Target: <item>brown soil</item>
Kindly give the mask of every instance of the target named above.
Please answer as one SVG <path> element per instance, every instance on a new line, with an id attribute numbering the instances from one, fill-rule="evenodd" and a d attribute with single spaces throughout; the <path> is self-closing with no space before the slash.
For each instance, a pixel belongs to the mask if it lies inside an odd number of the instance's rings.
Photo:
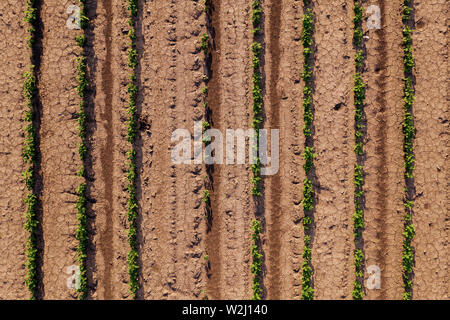
<path id="1" fill-rule="evenodd" d="M 266 225 L 264 250 L 266 254 L 267 273 L 266 284 L 268 299 L 298 299 L 301 291 L 301 253 L 303 241 L 303 229 L 300 222 L 303 212 L 300 202 L 301 192 L 301 183 L 303 176 L 302 160 L 299 156 L 303 144 L 301 108 L 299 108 L 301 99 L 301 85 L 298 80 L 301 72 L 301 64 L 295 64 L 301 50 L 299 20 L 301 16 L 301 5 L 288 1 L 266 1 L 264 8 L 266 15 L 265 23 L 266 41 L 265 69 L 266 79 L 265 109 L 267 118 L 264 126 L 268 129 L 280 129 L 280 135 L 280 168 L 278 174 L 265 177 L 266 195 Z"/>
<path id="2" fill-rule="evenodd" d="M 189 1 L 164 1 L 144 4 L 143 28 L 141 41 L 143 49 L 141 77 L 143 90 L 142 97 L 141 133 L 142 137 L 142 168 L 141 172 L 142 190 L 142 232 L 143 298 L 148 299 L 196 299 L 204 296 L 206 287 L 206 276 L 204 254 L 205 227 L 204 209 L 201 199 L 203 195 L 203 177 L 205 173 L 200 165 L 172 165 L 171 160 L 171 149 L 175 144 L 169 146 L 171 133 L 178 128 L 187 129 L 193 134 L 194 120 L 201 120 L 204 110 L 200 102 L 203 82 L 203 54 L 199 49 L 201 31 L 205 28 L 202 17 L 202 7 L 200 3 Z"/>
<path id="3" fill-rule="evenodd" d="M 114 239 L 113 233 L 109 231 L 113 229 L 113 208 L 114 210 L 113 195 L 114 182 L 113 175 L 114 169 L 113 164 L 115 155 L 114 152 L 114 147 L 113 104 L 113 84 L 114 78 L 112 72 L 112 19 L 107 19 L 103 32 L 105 43 L 105 61 L 101 71 L 102 80 L 101 83 L 101 89 L 105 95 L 104 100 L 104 108 L 100 113 L 100 119 L 103 123 L 106 134 L 105 140 L 100 152 L 100 158 L 101 172 L 104 184 L 104 195 L 105 205 L 104 203 L 105 224 L 104 229 L 99 237 L 101 253 L 105 261 L 104 270 L 104 299 L 111 299 L 112 290 L 111 265 L 106 262 L 111 262 L 113 257 Z M 103 1 L 104 8 L 106 16 L 112 16 L 112 1 Z"/>
<path id="4" fill-rule="evenodd" d="M 207 29 L 202 0 L 139 1 L 137 48 L 139 53 L 138 86 L 139 137 L 136 144 L 138 169 L 140 280 L 138 299 L 248 299 L 251 295 L 251 220 L 257 215 L 265 222 L 262 237 L 264 299 L 300 299 L 301 291 L 303 235 L 302 218 L 303 159 L 302 62 L 301 30 L 302 1 L 263 0 L 263 35 L 264 128 L 280 130 L 280 168 L 277 175 L 265 177 L 263 205 L 257 207 L 251 194 L 251 169 L 249 165 L 214 165 L 211 190 L 212 224 L 208 231 L 203 197 L 205 165 L 174 165 L 171 161 L 171 133 L 179 127 L 193 132 L 193 121 L 203 119 L 202 92 L 206 64 L 199 38 Z M 354 278 L 353 209 L 354 123 L 353 86 L 354 63 L 353 34 L 353 0 L 316 1 L 313 6 L 315 15 L 314 108 L 315 188 L 316 192 L 312 260 L 315 295 L 316 299 L 351 299 Z M 126 138 L 128 65 L 128 11 L 123 0 L 88 1 L 88 14 L 92 21 L 86 35 L 90 86 L 87 99 L 89 152 L 87 161 L 90 243 L 88 254 L 89 299 L 129 299 L 127 255 L 130 250 L 127 239 L 126 153 L 131 147 Z M 365 30 L 367 57 L 363 77 L 367 84 L 366 101 L 367 132 L 365 144 L 365 222 L 364 239 L 365 267 L 376 265 L 382 269 L 381 290 L 365 290 L 366 299 L 400 299 L 402 294 L 402 255 L 404 210 L 403 107 L 403 68 L 401 0 L 389 1 L 364 1 L 364 7 L 377 3 L 382 11 L 382 30 Z M 66 267 L 76 264 L 76 188 L 82 180 L 75 174 L 81 163 L 77 150 L 77 115 L 79 100 L 75 90 L 76 56 L 81 53 L 73 38 L 83 31 L 69 30 L 65 24 L 68 1 L 47 0 L 42 5 L 42 54 L 38 71 L 40 110 L 40 179 L 42 209 L 40 214 L 42 267 L 40 299 L 73 299 L 76 293 L 66 287 Z M 414 1 L 416 28 L 413 38 L 416 100 L 413 111 L 417 133 L 414 149 L 416 159 L 415 184 L 416 192 L 413 221 L 416 227 L 414 299 L 449 299 L 448 238 L 448 169 L 447 50 L 447 2 L 441 1 Z M 29 50 L 24 40 L 23 1 L 9 0 L 0 3 L 0 19 L 2 56 L 0 66 L 0 175 L 0 254 L 0 299 L 24 299 L 29 296 L 24 283 L 26 234 L 23 225 L 25 187 L 21 175 L 24 167 L 21 157 L 24 124 L 23 73 L 29 62 Z M 251 0 L 214 0 L 210 33 L 213 43 L 208 103 L 212 111 L 212 126 L 224 133 L 226 129 L 250 128 L 252 112 Z"/>
<path id="5" fill-rule="evenodd" d="M 417 131 L 414 149 L 416 157 L 415 182 L 417 196 L 415 202 L 413 221 L 416 228 L 416 236 L 413 244 L 416 254 L 415 258 L 414 299 L 450 299 L 449 272 L 449 250 L 448 246 L 449 232 L 449 215 L 448 192 L 449 171 L 448 162 L 448 95 L 448 67 L 448 32 L 444 22 L 448 16 L 449 3 L 442 0 L 431 3 L 421 2 L 416 4 L 416 32 L 413 39 L 414 43 L 416 64 L 415 74 L 416 78 L 416 98 L 414 110 L 415 127 Z"/>
<path id="6" fill-rule="evenodd" d="M 24 266 L 25 260 L 24 250 L 28 235 L 23 226 L 24 221 L 23 214 L 25 207 L 23 200 L 26 194 L 26 189 L 21 176 L 24 166 L 22 161 L 23 125 L 22 119 L 25 111 L 25 102 L 22 95 L 23 74 L 26 70 L 29 60 L 28 47 L 25 40 L 24 17 L 24 3 L 13 0 L 1 1 L 0 8 L 0 27 L 1 31 L 0 49 L 3 53 L 0 65 L 0 111 L 0 165 L 0 174 L 1 178 L 0 189 L 0 254 L 1 258 L 0 269 L 1 280 L 0 285 L 0 299 L 25 299 L 29 297 L 23 280 L 26 273 Z"/>
<path id="7" fill-rule="evenodd" d="M 320 299 L 350 299 L 354 277 L 353 256 L 353 226 L 352 217 L 354 209 L 353 200 L 353 166 L 355 159 L 353 149 L 354 139 L 353 73 L 354 75 L 352 42 L 354 25 L 350 22 L 354 11 L 351 2 L 337 1 L 316 1 L 314 5 L 315 23 L 315 39 L 316 47 L 314 71 L 314 109 L 314 149 L 317 156 L 315 163 L 317 181 L 316 186 L 315 226 L 312 256 L 312 263 L 314 270 L 314 280 L 315 296 Z"/>
<path id="8" fill-rule="evenodd" d="M 266 59 L 266 65 L 271 67 L 266 68 L 267 89 L 266 94 L 265 109 L 267 117 L 266 125 L 268 129 L 280 127 L 280 93 L 277 87 L 277 84 L 280 77 L 279 73 L 280 69 L 280 52 L 281 16 L 282 2 L 278 1 L 268 1 L 264 9 L 266 13 L 265 26 L 268 26 L 265 30 L 267 36 Z M 280 219 L 281 213 L 280 200 L 282 192 L 281 192 L 280 174 L 265 179 L 266 189 L 266 227 L 267 263 L 267 291 L 272 295 L 268 298 L 275 299 L 279 299 L 281 294 L 281 279 L 280 269 L 278 266 L 281 256 L 281 223 Z"/>
<path id="9" fill-rule="evenodd" d="M 250 231 L 253 203 L 251 193 L 250 178 L 251 172 L 248 165 L 236 165 L 220 166 L 216 165 L 213 176 L 214 190 L 211 198 L 213 215 L 207 250 L 210 255 L 211 276 L 208 287 L 208 297 L 215 299 L 242 299 L 250 297 L 251 286 L 250 267 Z M 250 118 L 251 93 L 250 83 L 252 70 L 250 63 L 250 53 L 249 49 L 251 43 L 250 8 L 245 0 L 231 1 L 212 2 L 217 11 L 213 18 L 214 29 L 220 35 L 216 42 L 212 71 L 212 91 L 209 101 L 209 105 L 212 110 L 213 126 L 223 132 L 227 129 L 249 128 Z"/>
<path id="10" fill-rule="evenodd" d="M 75 205 L 77 197 L 75 190 L 81 181 L 76 172 L 81 164 L 77 150 L 78 139 L 74 115 L 78 112 L 78 96 L 74 89 L 76 82 L 74 71 L 76 67 L 76 57 L 79 50 L 75 45 L 73 32 L 63 24 L 56 24 L 53 17 L 65 13 L 64 8 L 70 5 L 70 1 L 65 1 L 63 7 L 60 1 L 54 0 L 45 2 L 42 6 L 42 44 L 43 48 L 39 80 L 40 100 L 42 105 L 41 118 L 40 139 L 42 183 L 44 187 L 41 194 L 42 208 L 42 229 L 44 246 L 42 267 L 43 277 L 43 299 L 70 298 L 74 296 L 72 290 L 67 287 L 66 280 L 69 276 L 66 272 L 66 268 L 76 264 L 76 252 L 77 242 L 74 236 L 77 223 Z"/>
<path id="11" fill-rule="evenodd" d="M 366 208 L 364 212 L 366 228 L 363 233 L 366 268 L 372 265 L 378 266 L 381 270 L 381 290 L 366 290 L 366 299 L 402 299 L 402 238 L 404 215 L 403 201 L 404 193 L 403 188 L 405 184 L 404 177 L 403 141 L 402 125 L 403 117 L 403 53 L 401 45 L 403 24 L 401 18 L 401 0 L 396 1 L 372 1 L 368 4 L 376 4 L 380 6 L 382 18 L 380 30 L 371 30 L 366 34 L 370 37 L 366 42 L 367 53 L 366 70 L 363 76 L 367 84 L 366 99 L 367 134 L 365 148 L 366 159 L 365 164 L 365 184 Z"/>
<path id="12" fill-rule="evenodd" d="M 125 167 L 126 159 L 125 153 L 131 148 L 125 139 L 126 131 L 126 125 L 125 121 L 128 117 L 126 110 L 128 76 L 130 72 L 127 66 L 127 58 L 128 38 L 123 31 L 128 29 L 127 10 L 120 0 L 104 0 L 98 2 L 97 7 L 90 7 L 91 15 L 98 17 L 93 21 L 94 39 L 93 43 L 96 59 L 91 67 L 96 71 L 93 75 L 95 86 L 93 90 L 94 99 L 95 121 L 92 137 L 92 170 L 94 174 L 90 197 L 96 201 L 91 205 L 94 225 L 93 245 L 95 249 L 95 256 L 96 268 L 92 278 L 96 288 L 92 298 L 103 299 L 122 299 L 128 297 L 128 284 L 127 255 L 129 251 L 126 232 L 126 204 L 127 200 Z"/>

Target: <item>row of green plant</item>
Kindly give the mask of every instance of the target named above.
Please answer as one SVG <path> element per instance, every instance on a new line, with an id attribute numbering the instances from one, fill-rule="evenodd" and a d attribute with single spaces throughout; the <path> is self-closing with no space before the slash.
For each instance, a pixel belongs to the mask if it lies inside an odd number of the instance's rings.
<path id="1" fill-rule="evenodd" d="M 260 235 L 262 231 L 261 222 L 256 219 L 252 221 L 251 231 L 252 229 L 252 239 L 251 250 L 252 258 L 251 271 L 254 276 L 253 281 L 252 290 L 253 294 L 251 300 L 261 300 L 262 296 L 262 291 L 260 279 L 262 274 L 262 255 L 260 251 L 260 245 L 261 247 L 260 239 Z"/>
<path id="2" fill-rule="evenodd" d="M 204 12 L 208 14 L 209 18 L 211 16 L 207 13 L 209 13 L 211 9 L 211 0 L 203 0 L 204 8 Z"/>
<path id="3" fill-rule="evenodd" d="M 203 79 L 205 85 L 201 92 L 203 101 L 204 113 L 202 124 L 202 128 L 204 136 L 206 137 L 205 133 L 210 127 L 210 121 L 209 117 L 210 113 L 210 109 L 207 101 L 208 99 L 209 67 L 207 62 L 211 54 L 210 49 L 210 38 L 208 33 L 204 32 L 200 38 L 200 46 L 203 53 L 204 53 L 205 69 L 207 73 Z M 211 179 L 210 175 L 205 176 L 203 196 L 201 200 L 205 203 L 206 213 L 208 217 L 211 213 L 210 188 L 211 183 Z M 208 0 L 204 0 L 204 12 L 206 13 L 207 25 L 207 29 L 209 24 L 208 19 L 212 18 L 211 17 L 210 12 L 210 3 Z M 209 145 L 211 143 L 211 139 L 207 137 L 202 140 L 205 145 Z"/>
<path id="4" fill-rule="evenodd" d="M 354 19 L 353 17 L 354 26 L 353 43 L 356 50 L 355 57 L 354 94 L 355 116 L 355 143 L 354 150 L 356 157 L 356 163 L 354 167 L 354 198 L 355 210 L 353 216 L 353 224 L 355 248 L 354 253 L 355 279 L 352 294 L 353 299 L 358 300 L 362 300 L 364 296 L 363 284 L 364 278 L 364 253 L 362 249 L 363 245 L 362 232 L 364 228 L 364 195 L 363 184 L 364 186 L 363 148 L 365 131 L 364 116 L 364 109 L 366 85 L 363 80 L 362 75 L 364 64 L 364 45 L 362 41 L 362 36 L 363 8 L 360 0 L 354 0 Z"/>
<path id="5" fill-rule="evenodd" d="M 412 246 L 412 241 L 415 234 L 415 228 L 412 220 L 414 200 L 414 189 L 411 185 L 414 177 L 414 165 L 415 161 L 413 147 L 415 132 L 413 117 L 414 89 L 413 86 L 413 73 L 414 61 L 411 35 L 412 35 L 413 15 L 412 17 L 413 9 L 411 0 L 404 0 L 402 20 L 404 24 L 403 35 L 404 65 L 405 82 L 404 91 L 404 118 L 403 122 L 404 144 L 405 178 L 405 196 L 404 205 L 405 209 L 404 228 L 403 234 L 404 238 L 402 263 L 403 267 L 403 280 L 404 286 L 403 299 L 408 300 L 412 299 L 413 288 L 414 250 Z"/>
<path id="6" fill-rule="evenodd" d="M 27 194 L 24 200 L 26 206 L 24 228 L 29 234 L 26 244 L 25 250 L 26 260 L 25 265 L 27 272 L 25 278 L 25 284 L 29 291 L 31 300 L 37 299 L 38 287 L 38 254 L 36 233 L 39 222 L 37 218 L 38 202 L 38 195 L 35 190 L 36 180 L 37 148 L 36 126 L 34 124 L 34 120 L 36 115 L 35 108 L 35 104 L 37 93 L 37 85 L 35 71 L 35 66 L 32 64 L 35 58 L 33 55 L 33 45 L 35 42 L 37 23 L 37 9 L 35 0 L 27 0 L 24 19 L 28 26 L 28 35 L 26 39 L 31 52 L 30 57 L 31 64 L 28 69 L 24 74 L 24 82 L 23 93 L 27 109 L 24 118 L 26 125 L 24 129 L 24 138 L 22 155 L 25 165 L 25 169 L 22 174 L 27 190 Z"/>
<path id="7" fill-rule="evenodd" d="M 137 299 L 137 293 L 140 287 L 139 278 L 139 254 L 137 236 L 138 228 L 137 224 L 138 210 L 138 205 L 136 185 L 138 174 L 136 160 L 137 153 L 135 147 L 135 143 L 137 138 L 138 120 L 138 113 L 136 104 L 138 95 L 137 78 L 136 74 L 138 65 L 138 54 L 136 46 L 136 31 L 135 26 L 138 13 L 138 0 L 126 0 L 129 13 L 129 29 L 128 34 L 130 42 L 130 47 L 128 50 L 128 66 L 132 71 L 129 77 L 128 90 L 129 98 L 127 112 L 129 116 L 127 127 L 127 140 L 131 145 L 130 149 L 127 153 L 127 190 L 129 196 L 127 206 L 127 217 L 129 225 L 128 234 L 128 240 L 130 247 L 130 251 L 128 255 L 129 289 L 133 299 Z"/>
<path id="8" fill-rule="evenodd" d="M 312 245 L 311 242 L 311 227 L 313 223 L 314 197 L 314 187 L 311 178 L 312 171 L 314 168 L 314 159 L 316 155 L 312 146 L 311 140 L 314 116 L 313 115 L 313 63 L 312 61 L 314 53 L 313 44 L 314 22 L 314 17 L 310 1 L 304 0 L 304 14 L 302 20 L 302 31 L 301 38 L 303 49 L 303 68 L 301 76 L 304 82 L 303 97 L 303 116 L 304 120 L 303 131 L 305 138 L 305 144 L 303 156 L 305 161 L 303 166 L 305 173 L 305 178 L 303 182 L 303 196 L 302 203 L 304 214 L 303 222 L 304 234 L 304 244 L 302 256 L 303 257 L 302 268 L 302 300 L 312 300 L 314 297 L 314 291 L 312 283 L 313 272 L 311 260 Z"/>
<path id="9" fill-rule="evenodd" d="M 211 30 L 212 9 L 210 0 L 203 0 L 206 25 L 206 32 L 203 33 L 200 38 L 200 46 L 204 56 L 204 62 L 205 66 L 204 69 L 206 73 L 203 79 L 205 86 L 202 90 L 202 97 L 204 112 L 202 124 L 203 137 L 202 141 L 206 146 L 211 143 L 211 139 L 207 137 L 206 130 L 210 129 L 211 125 L 211 110 L 208 104 L 208 92 L 209 76 L 211 73 L 209 62 L 212 58 L 211 55 L 209 30 Z M 202 200 L 204 204 L 205 212 L 205 216 L 207 231 L 208 233 L 212 225 L 212 208 L 211 201 L 213 165 L 206 164 L 205 167 L 206 174 L 203 183 L 204 188 L 203 193 Z M 204 257 L 206 270 L 208 271 L 210 266 L 208 250 L 206 247 Z M 205 293 L 204 299 L 208 298 Z"/>
<path id="10" fill-rule="evenodd" d="M 75 42 L 82 49 L 81 53 L 76 59 L 77 66 L 76 70 L 77 76 L 76 75 L 77 85 L 76 90 L 80 98 L 78 117 L 78 134 L 80 141 L 78 144 L 78 153 L 82 163 L 77 173 L 78 176 L 84 178 L 84 181 L 80 183 L 76 189 L 76 193 L 78 196 L 76 203 L 76 208 L 77 228 L 75 232 L 75 236 L 78 241 L 77 254 L 77 260 L 80 270 L 80 285 L 77 289 L 78 299 L 83 300 L 87 298 L 88 291 L 87 280 L 87 272 L 86 267 L 88 244 L 87 217 L 87 203 L 86 164 L 85 162 L 87 153 L 86 128 L 87 117 L 86 108 L 86 95 L 89 85 L 87 74 L 87 59 L 84 50 L 86 43 L 86 37 L 84 32 L 80 35 L 75 37 Z M 87 17 L 85 0 L 79 0 L 81 20 L 81 26 L 84 31 L 87 28 L 89 21 Z"/>
<path id="11" fill-rule="evenodd" d="M 263 105 L 261 66 L 260 62 L 262 50 L 261 30 L 262 28 L 262 16 L 263 12 L 260 0 L 254 0 L 252 3 L 252 24 L 253 42 L 251 46 L 251 50 L 253 55 L 252 60 L 253 71 L 252 80 L 253 113 L 252 128 L 254 129 L 256 142 L 254 146 L 256 157 L 255 162 L 251 167 L 253 176 L 251 181 L 253 185 L 251 194 L 255 197 L 262 197 L 262 191 L 261 163 L 259 155 L 259 132 L 263 119 L 262 111 Z M 261 232 L 261 223 L 258 217 L 253 220 L 251 228 L 253 232 L 252 237 L 251 251 L 252 257 L 251 271 L 253 275 L 252 294 L 252 300 L 261 300 L 263 291 L 261 286 L 262 276 L 262 255 L 261 244 L 259 236 Z"/>

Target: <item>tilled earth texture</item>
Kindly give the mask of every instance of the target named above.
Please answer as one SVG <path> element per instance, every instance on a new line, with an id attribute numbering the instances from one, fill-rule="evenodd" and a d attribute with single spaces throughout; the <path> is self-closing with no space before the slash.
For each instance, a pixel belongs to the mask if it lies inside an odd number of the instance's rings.
<path id="1" fill-rule="evenodd" d="M 33 102 L 36 151 L 33 192 L 37 197 L 35 239 L 36 271 L 35 299 L 78 299 L 77 282 L 81 249 L 86 255 L 84 262 L 87 299 L 251 299 L 255 280 L 261 286 L 261 299 L 303 299 L 305 263 L 312 267 L 311 284 L 314 299 L 352 299 L 356 281 L 362 284 L 363 299 L 402 299 L 405 291 L 405 226 L 415 227 L 412 241 L 413 271 L 407 274 L 412 284 L 412 299 L 450 299 L 449 249 L 448 72 L 448 0 L 315 0 L 309 1 L 291 0 L 88 0 L 84 2 L 87 25 L 81 29 L 71 28 L 72 5 L 83 7 L 78 0 L 36 0 L 32 5 L 36 8 L 35 41 L 31 48 L 27 43 L 30 25 L 25 19 L 27 0 L 0 0 L 0 256 L 0 299 L 30 299 L 28 275 L 30 254 L 26 247 L 30 232 L 25 227 L 27 187 L 23 173 L 28 165 L 22 157 L 26 136 L 27 101 L 24 95 L 24 74 L 33 63 L 37 87 Z M 254 113 L 254 41 L 261 44 L 259 72 L 261 76 L 262 121 L 257 127 L 268 130 L 270 160 L 278 156 L 279 169 L 274 175 L 261 175 L 261 195 L 252 195 L 254 172 L 247 150 L 244 163 L 226 163 L 227 152 L 215 150 L 213 159 L 224 160 L 210 164 L 206 160 L 177 164 L 172 156 L 178 140 L 171 138 L 177 129 L 186 130 L 190 143 L 195 140 L 194 122 L 200 121 L 201 131 L 212 128 L 221 133 L 223 147 L 233 142 L 226 139 L 227 130 L 251 130 Z M 404 29 L 407 24 L 412 27 L 411 43 L 414 66 L 411 73 L 414 99 L 412 108 L 414 169 L 412 178 L 405 179 L 405 110 Z M 366 89 L 363 110 L 363 155 L 355 155 L 355 53 L 355 4 L 362 4 L 362 66 L 359 70 Z M 313 18 L 311 65 L 312 105 L 312 135 L 304 134 L 303 17 L 309 12 Z M 363 176 L 361 206 L 364 223 L 359 240 L 355 241 L 355 166 L 362 166 Z M 305 213 L 305 146 L 313 148 L 313 168 L 308 174 L 313 188 L 313 211 Z M 133 222 L 137 229 L 137 290 L 130 290 L 130 254 L 129 229 Z M 136 84 L 137 137 L 132 144 L 127 140 L 130 114 L 128 109 L 130 80 Z M 80 183 L 86 184 L 86 248 L 80 249 L 78 208 Z M 129 168 L 131 161 L 137 166 L 133 183 L 138 207 L 136 219 L 131 221 L 128 212 L 130 203 Z M 82 99 L 86 116 L 86 158 L 80 159 L 79 112 Z M 87 87 L 84 98 L 77 93 L 78 80 L 77 69 L 78 57 L 85 56 Z M 130 28 L 135 30 L 134 46 L 138 64 L 129 68 Z M 355 249 L 363 253 L 362 275 L 355 274 Z M 258 221 L 262 227 L 255 243 L 252 238 L 252 221 Z M 259 3 L 262 19 L 253 24 L 254 3 Z M 410 21 L 402 19 L 405 2 L 412 8 Z M 137 3 L 136 16 L 130 16 L 129 3 Z M 77 46 L 76 36 L 85 35 L 84 47 Z M 260 266 L 254 266 L 255 252 L 262 255 Z M 195 146 L 213 146 L 197 137 Z M 303 241 L 310 237 L 309 256 Z M 270 146 L 278 141 L 278 155 Z M 135 159 L 130 160 L 129 149 L 135 150 Z M 405 211 L 411 212 L 411 220 L 405 220 Z M 304 228 L 306 218 L 312 218 L 308 228 Z M 279 129 L 278 138 L 269 130 Z M 221 143 L 215 135 L 211 142 Z"/>

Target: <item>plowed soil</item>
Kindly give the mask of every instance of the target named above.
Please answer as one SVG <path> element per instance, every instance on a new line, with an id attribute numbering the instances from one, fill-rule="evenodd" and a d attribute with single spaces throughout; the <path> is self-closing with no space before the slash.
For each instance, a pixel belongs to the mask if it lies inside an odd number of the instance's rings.
<path id="1" fill-rule="evenodd" d="M 210 254 L 211 275 L 207 290 L 211 297 L 217 299 L 243 299 L 249 297 L 251 293 L 250 254 L 250 232 L 251 220 L 254 210 L 250 182 L 251 172 L 248 165 L 217 166 L 213 173 L 214 189 L 212 201 L 213 222 L 207 249 Z M 231 1 L 214 2 L 216 13 L 212 18 L 213 27 L 218 36 L 215 40 L 212 67 L 212 85 L 209 100 L 209 105 L 212 110 L 213 126 L 223 132 L 228 129 L 248 128 L 250 121 L 251 90 L 250 83 L 252 74 L 250 48 L 252 36 L 249 32 L 250 28 L 250 9 L 245 0 Z"/>
<path id="2" fill-rule="evenodd" d="M 303 63 L 301 42 L 303 1 L 262 0 L 264 129 L 280 129 L 279 172 L 263 178 L 263 195 L 257 206 L 251 193 L 251 164 L 214 164 L 212 171 L 210 229 L 202 199 L 207 171 L 204 164 L 173 164 L 170 153 L 176 142 L 171 140 L 173 130 L 186 129 L 194 135 L 194 121 L 204 120 L 203 91 L 209 64 L 208 100 L 212 127 L 225 134 L 227 129 L 250 129 L 252 117 L 252 0 L 212 0 L 209 24 L 201 0 L 139 0 L 137 23 L 139 133 L 136 145 L 138 172 L 137 190 L 139 203 L 138 232 L 140 288 L 137 299 L 250 299 L 252 291 L 251 221 L 258 216 L 264 223 L 262 238 L 264 299 L 300 299 L 303 257 L 303 155 L 304 147 L 301 74 Z M 351 299 L 355 279 L 353 222 L 354 202 L 353 170 L 355 163 L 353 80 L 355 70 L 353 38 L 353 0 L 313 0 L 314 18 L 314 103 L 315 199 L 312 252 L 314 298 L 319 299 Z M 129 299 L 127 220 L 127 125 L 128 41 L 128 9 L 124 0 L 89 0 L 86 7 L 90 22 L 86 33 L 88 58 L 87 129 L 88 149 L 87 164 L 89 246 L 87 263 L 89 299 Z M 84 31 L 68 29 L 66 8 L 78 1 L 40 0 L 38 44 L 39 133 L 38 187 L 39 193 L 39 299 L 76 299 L 76 292 L 67 286 L 67 268 L 76 264 L 76 188 L 82 181 L 76 173 L 81 163 L 78 153 L 77 116 L 80 101 L 76 91 L 76 57 L 82 53 L 73 38 Z M 402 263 L 404 216 L 403 97 L 402 0 L 368 0 L 362 6 L 379 5 L 381 12 L 381 30 L 369 30 L 363 21 L 366 56 L 363 78 L 367 86 L 364 110 L 367 121 L 364 149 L 365 196 L 364 267 L 377 266 L 381 272 L 381 289 L 364 289 L 366 299 L 402 299 Z M 415 100 L 413 110 L 416 135 L 414 143 L 415 165 L 413 222 L 416 228 L 413 299 L 450 299 L 449 269 L 448 138 L 448 4 L 446 0 L 413 1 L 415 31 L 413 35 Z M 25 245 L 28 233 L 23 229 L 26 188 L 21 174 L 25 167 L 21 156 L 24 122 L 23 74 L 30 63 L 23 0 L 3 0 L 0 5 L 0 176 L 0 299 L 28 299 L 25 283 Z M 201 49 L 201 34 L 209 33 L 211 58 L 208 64 Z"/>
<path id="3" fill-rule="evenodd" d="M 449 278 L 449 259 L 448 248 L 450 220 L 449 213 L 448 190 L 449 173 L 448 136 L 448 79 L 448 29 L 444 22 L 448 16 L 449 4 L 444 1 L 434 1 L 430 4 L 416 3 L 416 32 L 413 39 L 416 45 L 414 52 L 416 63 L 416 81 L 415 126 L 417 131 L 416 142 L 414 148 L 416 156 L 416 169 L 415 182 L 416 190 L 415 211 L 423 214 L 416 214 L 415 219 L 417 235 L 413 244 L 416 249 L 415 290 L 415 296 L 419 299 L 440 299 L 444 297 L 448 298 L 450 293 Z M 434 57 L 433 62 L 427 57 Z"/>
<path id="4" fill-rule="evenodd" d="M 23 141 L 22 122 L 25 101 L 22 96 L 23 73 L 27 70 L 29 60 L 28 47 L 25 39 L 26 31 L 23 20 L 25 7 L 23 2 L 17 1 L 3 1 L 0 5 L 0 15 L 1 37 L 0 48 L 4 53 L 2 62 L 0 66 L 1 95 L 0 104 L 0 124 L 2 129 L 0 135 L 0 172 L 2 179 L 0 185 L 0 249 L 2 260 L 0 271 L 2 278 L 0 285 L 1 299 L 26 299 L 28 295 L 23 279 L 26 273 L 24 266 L 25 261 L 24 248 L 28 236 L 23 226 L 23 214 L 25 207 L 23 200 L 26 194 L 26 187 L 22 182 L 21 172 L 25 169 L 22 159 L 21 153 Z"/>
<path id="5" fill-rule="evenodd" d="M 366 99 L 367 135 L 365 169 L 365 185 L 366 209 L 364 213 L 366 225 L 363 235 L 366 268 L 372 265 L 379 267 L 381 271 L 381 290 L 368 290 L 368 298 L 391 299 L 401 299 L 402 287 L 402 237 L 404 213 L 403 202 L 404 172 L 402 123 L 403 119 L 403 49 L 398 45 L 402 40 L 401 1 L 385 1 L 379 3 L 381 11 L 381 30 L 370 30 L 366 35 L 370 38 L 366 41 L 367 55 L 367 70 L 363 75 L 367 84 Z"/>

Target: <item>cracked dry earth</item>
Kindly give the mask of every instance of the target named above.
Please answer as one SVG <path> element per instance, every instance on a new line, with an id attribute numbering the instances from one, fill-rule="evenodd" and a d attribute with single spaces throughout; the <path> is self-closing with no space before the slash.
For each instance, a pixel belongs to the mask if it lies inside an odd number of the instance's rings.
<path id="1" fill-rule="evenodd" d="M 180 127 L 193 134 L 193 121 L 204 119 L 202 93 L 206 62 L 198 38 L 208 30 L 212 42 L 208 99 L 213 129 L 249 129 L 252 117 L 251 0 L 213 0 L 209 28 L 201 0 L 140 0 L 137 21 L 139 136 L 137 146 L 139 218 L 140 284 L 139 299 L 250 299 L 252 292 L 250 223 L 257 214 L 265 220 L 262 237 L 264 299 L 301 299 L 303 232 L 302 221 L 303 155 L 304 146 L 302 100 L 302 0 L 263 0 L 263 62 L 264 128 L 280 130 L 280 167 L 277 175 L 265 177 L 262 207 L 253 202 L 250 165 L 214 165 L 211 194 L 212 226 L 207 229 L 203 197 L 205 165 L 176 165 L 171 162 L 171 132 Z M 314 92 L 315 204 L 312 249 L 313 283 L 315 299 L 351 299 L 355 277 L 353 225 L 354 198 L 353 169 L 355 163 L 353 81 L 354 70 L 353 23 L 353 0 L 314 0 Z M 129 299 L 127 257 L 129 250 L 127 239 L 126 132 L 128 22 L 128 11 L 123 0 L 88 0 L 87 5 L 90 27 L 86 30 L 89 73 L 88 112 L 89 159 L 88 163 L 89 213 L 88 283 L 90 299 Z M 368 0 L 362 6 L 379 5 L 381 12 L 381 30 L 369 30 L 364 22 L 366 55 L 363 78 L 367 86 L 365 111 L 367 120 L 364 165 L 365 179 L 364 268 L 375 265 L 381 269 L 381 288 L 375 291 L 365 287 L 365 299 L 402 299 L 402 254 L 404 213 L 403 104 L 403 66 L 401 1 Z M 67 266 L 76 265 L 76 188 L 80 182 L 77 127 L 76 58 L 81 52 L 73 38 L 82 32 L 66 28 L 66 8 L 76 1 L 43 0 L 40 9 L 41 48 L 38 68 L 40 141 L 39 176 L 41 207 L 39 253 L 41 257 L 40 299 L 75 299 L 75 292 L 67 287 Z M 413 299 L 449 299 L 448 110 L 448 35 L 446 19 L 449 5 L 445 0 L 413 0 L 415 25 L 413 37 L 415 88 L 414 117 L 415 191 L 413 223 L 416 227 Z M 24 122 L 23 74 L 29 63 L 23 0 L 3 0 L 0 4 L 0 46 L 2 53 L 0 68 L 0 299 L 28 299 L 24 281 L 26 232 L 23 228 L 26 190 L 21 174 L 24 169 L 21 153 Z"/>
<path id="2" fill-rule="evenodd" d="M 368 298 L 392 299 L 401 298 L 402 290 L 402 268 L 401 261 L 403 240 L 402 235 L 403 230 L 404 162 L 402 149 L 403 137 L 402 129 L 403 111 L 403 52 L 401 47 L 396 44 L 401 43 L 403 26 L 401 20 L 400 1 L 388 2 L 380 2 L 382 29 L 368 32 L 369 38 L 366 43 L 367 55 L 367 71 L 362 74 L 367 85 L 366 96 L 367 140 L 365 146 L 366 159 L 364 164 L 366 175 L 365 184 L 366 210 L 364 211 L 366 227 L 363 233 L 366 267 L 373 265 L 378 266 L 381 271 L 381 289 L 368 291 Z"/>

